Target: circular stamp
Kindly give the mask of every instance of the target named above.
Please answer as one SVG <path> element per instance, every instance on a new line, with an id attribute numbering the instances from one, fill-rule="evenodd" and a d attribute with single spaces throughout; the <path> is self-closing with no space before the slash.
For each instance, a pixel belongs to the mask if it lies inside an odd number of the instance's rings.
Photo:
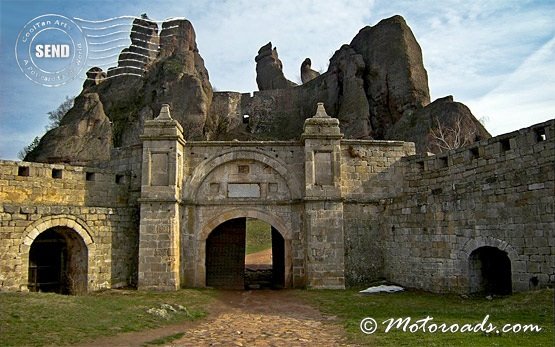
<path id="1" fill-rule="evenodd" d="M 16 60 L 22 72 L 32 81 L 43 86 L 54 87 L 67 83 L 80 74 L 86 64 L 88 49 L 86 37 L 81 28 L 72 20 L 64 16 L 56 14 L 46 14 L 35 18 L 28 22 L 19 33 L 15 47 Z"/>

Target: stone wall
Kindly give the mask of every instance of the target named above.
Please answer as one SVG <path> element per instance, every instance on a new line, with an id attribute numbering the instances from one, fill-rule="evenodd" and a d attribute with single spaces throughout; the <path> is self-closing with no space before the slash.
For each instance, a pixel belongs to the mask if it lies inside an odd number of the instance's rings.
<path id="1" fill-rule="evenodd" d="M 234 218 L 257 218 L 270 224 L 284 239 L 285 287 L 335 288 L 366 284 L 381 277 L 408 287 L 440 292 L 467 292 L 480 281 L 475 275 L 478 264 L 475 251 L 484 247 L 496 249 L 510 261 L 512 289 L 518 291 L 551 285 L 555 282 L 554 200 L 555 120 L 435 156 L 415 156 L 415 144 L 395 141 L 344 140 L 337 119 L 329 117 L 320 103 L 315 116 L 305 121 L 301 137 L 293 141 L 184 141 L 182 126 L 170 116 L 166 104 L 157 119 L 144 121 L 143 144 L 113 149 L 111 161 L 92 167 L 0 161 L 0 290 L 26 289 L 31 245 L 44 232 L 58 227 L 71 233 L 71 240 L 82 240 L 87 252 L 87 286 L 89 290 L 130 285 L 145 289 L 176 289 L 182 286 L 206 286 L 206 240 L 217 226 Z M 234 117 L 242 117 L 242 96 L 229 94 L 228 98 L 235 100 Z"/>
<path id="2" fill-rule="evenodd" d="M 341 172 L 342 181 L 341 188 L 344 201 L 344 212 L 343 219 L 345 234 L 345 273 L 347 285 L 363 285 L 383 277 L 384 237 L 379 228 L 381 215 L 384 211 L 383 205 L 386 199 L 401 192 L 402 188 L 403 172 L 398 166 L 401 158 L 415 153 L 414 144 L 398 141 L 377 141 L 343 140 L 341 144 L 342 159 Z"/>
<path id="3" fill-rule="evenodd" d="M 67 227 L 78 233 L 86 244 L 88 253 L 88 290 L 132 285 L 136 283 L 138 228 L 138 216 L 136 208 L 129 207 L 127 193 L 129 176 L 94 168 L 6 161 L 0 161 L 0 290 L 26 289 L 27 284 L 28 266 L 30 246 L 39 234 L 53 227 Z"/>
<path id="4" fill-rule="evenodd" d="M 479 142 L 478 144 L 434 156 L 412 156 L 395 165 L 394 170 L 403 170 L 402 192 L 385 200 L 377 208 L 382 210 L 379 221 L 384 253 L 384 276 L 390 280 L 406 286 L 435 291 L 468 292 L 470 283 L 469 256 L 475 250 L 484 246 L 494 247 L 506 253 L 511 263 L 513 290 L 520 291 L 555 283 L 554 163 L 555 159 L 555 122 L 553 120 L 524 129 Z"/>
<path id="5" fill-rule="evenodd" d="M 112 149 L 110 161 L 98 163 L 95 166 L 111 172 L 124 173 L 128 178 L 127 186 L 128 190 L 128 204 L 133 206 L 137 205 L 137 200 L 140 196 L 141 188 L 142 151 L 142 144 L 132 145 L 133 146 L 120 147 Z"/>

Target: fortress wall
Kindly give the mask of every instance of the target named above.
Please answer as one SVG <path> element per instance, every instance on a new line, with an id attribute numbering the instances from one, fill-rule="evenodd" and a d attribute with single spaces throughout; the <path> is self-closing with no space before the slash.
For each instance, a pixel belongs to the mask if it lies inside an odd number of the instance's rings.
<path id="1" fill-rule="evenodd" d="M 397 194 L 402 190 L 403 171 L 398 164 L 401 158 L 415 153 L 414 144 L 396 141 L 377 141 L 343 140 L 341 144 L 341 189 L 344 200 L 345 262 L 345 276 L 347 286 L 363 285 L 383 277 L 383 252 L 384 238 L 379 227 L 382 214 L 384 210 L 384 199 Z"/>
<path id="2" fill-rule="evenodd" d="M 136 281 L 138 229 L 138 220 L 137 209 L 128 207 L 127 188 L 129 176 L 117 175 L 111 172 L 97 169 L 64 165 L 6 161 L 0 161 L 0 290 L 11 290 L 24 289 L 27 283 L 27 273 L 29 249 L 34 239 L 42 232 L 58 226 L 85 230 L 92 243 L 87 245 L 89 258 L 88 284 L 90 290 L 127 285 Z"/>
<path id="3" fill-rule="evenodd" d="M 108 207 L 127 206 L 127 200 L 129 181 L 129 176 L 123 173 L 121 174 L 95 168 L 74 166 L 58 164 L 48 164 L 8 161 L 0 161 L 0 202 L 16 204 L 53 204 L 60 205 Z"/>
<path id="4" fill-rule="evenodd" d="M 142 144 L 117 148 L 112 149 L 111 160 L 100 167 L 104 168 L 113 172 L 122 173 L 128 176 L 128 205 L 137 205 L 137 200 L 140 196 L 141 188 L 142 153 Z"/>
<path id="5" fill-rule="evenodd" d="M 393 195 L 402 188 L 399 183 L 402 179 L 402 175 L 403 171 L 399 171 L 396 165 L 403 157 L 415 154 L 414 144 L 400 141 L 378 141 L 356 140 L 341 140 L 341 184 L 342 196 L 349 202 L 359 202 L 376 201 Z"/>
<path id="6" fill-rule="evenodd" d="M 381 217 L 381 232 L 384 238 L 384 270 L 387 278 L 402 285 L 434 291 L 466 292 L 469 288 L 469 256 L 476 249 L 483 246 L 495 247 L 507 253 L 511 263 L 513 290 L 518 291 L 535 287 L 533 277 L 537 278 L 540 287 L 555 283 L 555 214 L 554 203 L 555 121 L 551 120 L 531 127 L 482 141 L 475 145 L 434 156 L 412 156 L 403 160 L 404 178 L 402 193 L 389 200 L 385 200 L 384 211 Z"/>
<path id="7" fill-rule="evenodd" d="M 345 203 L 343 207 L 344 209 L 343 216 L 345 259 L 345 280 L 347 286 L 366 285 L 371 282 L 384 277 L 384 258 L 383 249 L 384 239 L 379 226 L 380 215 L 384 209 L 379 202 L 368 202 L 366 203 Z"/>
<path id="8" fill-rule="evenodd" d="M 209 118 L 213 128 L 220 127 L 220 131 L 216 131 L 218 139 L 230 139 L 237 138 L 241 140 L 264 139 L 276 139 L 280 140 L 299 139 L 303 131 L 304 120 L 313 116 L 318 102 L 324 102 L 328 108 L 328 113 L 333 116 L 337 114 L 337 109 L 332 109 L 337 103 L 335 91 L 329 89 L 324 79 L 315 79 L 303 85 L 282 89 L 255 91 L 252 95 L 248 93 L 228 92 L 214 92 Z M 237 131 L 246 127 L 242 122 L 242 118 L 245 114 L 249 115 L 249 131 L 241 133 Z"/>

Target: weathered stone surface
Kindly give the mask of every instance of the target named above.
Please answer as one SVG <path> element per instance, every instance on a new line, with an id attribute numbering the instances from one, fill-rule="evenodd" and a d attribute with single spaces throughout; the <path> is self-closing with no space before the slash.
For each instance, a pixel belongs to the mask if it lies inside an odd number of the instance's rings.
<path id="1" fill-rule="evenodd" d="M 137 18 L 133 22 L 132 31 L 130 35 L 131 41 L 131 45 L 127 48 L 123 49 L 118 59 L 118 67 L 114 69 L 110 70 L 110 76 L 119 75 L 126 73 L 137 74 L 143 74 L 145 66 L 153 62 L 156 58 L 158 54 L 158 46 L 159 42 L 158 31 L 158 25 L 154 22 L 144 19 Z"/>
<path id="2" fill-rule="evenodd" d="M 83 85 L 83 89 L 85 89 L 91 86 L 101 84 L 107 76 L 106 72 L 104 72 L 101 68 L 97 67 L 93 67 L 87 71 L 86 76 L 87 77 Z"/>
<path id="3" fill-rule="evenodd" d="M 414 142 L 418 153 L 432 152 L 437 153 L 442 151 L 434 145 L 434 140 L 431 131 L 439 126 L 447 130 L 456 130 L 458 126 L 462 126 L 459 132 L 461 136 L 468 136 L 468 145 L 480 140 L 489 138 L 491 136 L 483 126 L 474 116 L 468 108 L 464 104 L 453 101 L 453 96 L 448 96 L 436 100 L 432 103 L 414 112 L 408 112 L 386 132 L 385 139 L 396 140 L 400 140 Z"/>
<path id="4" fill-rule="evenodd" d="M 235 138 L 242 140 L 267 139 L 295 139 L 300 137 L 304 120 L 311 117 L 314 113 L 318 102 L 324 102 L 327 111 L 331 116 L 339 119 L 342 131 L 347 138 L 369 138 L 371 131 L 368 109 L 368 102 L 365 94 L 363 75 L 365 67 L 362 57 L 346 44 L 334 54 L 330 61 L 330 65 L 327 72 L 300 86 L 274 90 L 266 90 L 255 92 L 253 96 L 246 94 L 239 96 L 242 100 L 234 102 L 233 113 L 224 117 L 231 119 L 237 114 L 246 114 L 250 115 L 248 125 L 243 125 L 239 122 L 230 122 L 227 132 L 233 133 Z M 226 110 L 226 105 L 213 106 L 213 109 Z M 226 98 L 217 98 L 215 103 L 226 102 Z M 221 117 L 217 115 L 211 115 L 211 119 Z M 215 138 L 225 138 L 225 136 L 219 135 Z M 236 128 L 232 128 L 234 124 L 238 124 Z"/>
<path id="5" fill-rule="evenodd" d="M 235 105 L 240 105 L 240 113 L 251 115 L 248 127 L 238 126 L 242 131 L 232 128 L 236 122 L 227 123 L 228 132 L 234 132 L 239 139 L 287 139 L 299 137 L 301 130 L 300 123 L 314 112 L 316 102 L 324 102 L 330 115 L 340 120 L 342 131 L 347 138 L 400 139 L 427 143 L 431 123 L 419 124 L 409 128 L 402 124 L 415 120 L 413 114 L 430 103 L 427 75 L 423 65 L 421 49 L 414 36 L 402 17 L 394 16 L 379 23 L 373 27 L 367 27 L 361 30 L 349 45 L 343 45 L 332 57 L 327 71 L 321 75 L 310 69 L 310 59 L 305 60 L 301 67 L 302 86 L 289 87 L 284 83 L 272 83 L 273 79 L 284 80 L 280 62 L 270 44 L 262 47 L 257 58 L 257 79 L 261 92 L 255 93 L 253 97 L 245 96 Z M 469 119 L 468 123 L 472 126 L 479 122 L 462 107 L 457 109 L 452 108 L 446 112 L 461 112 L 460 117 Z M 480 125 L 478 140 L 490 136 Z M 427 146 L 423 144 L 417 147 L 419 151 Z M 226 102 L 223 98 L 216 102 Z M 217 109 L 225 109 L 221 104 Z"/>
<path id="6" fill-rule="evenodd" d="M 250 115 L 243 112 L 242 102 L 249 99 L 250 95 L 236 92 L 214 92 L 210 111 L 205 126 L 205 135 L 207 140 L 232 140 L 238 138 L 244 138 L 248 136 L 247 127 L 248 119 Z"/>
<path id="7" fill-rule="evenodd" d="M 400 15 L 383 20 L 373 27 L 365 27 L 355 36 L 350 45 L 356 52 L 362 55 L 366 67 L 364 79 L 366 84 L 366 93 L 369 105 L 370 121 L 373 128 L 373 138 L 384 138 L 385 132 L 407 112 L 416 110 L 430 103 L 427 74 L 423 64 L 421 49 L 409 27 Z"/>
<path id="8" fill-rule="evenodd" d="M 76 98 L 74 107 L 64 116 L 59 127 L 51 130 L 44 135 L 36 149 L 27 154 L 26 160 L 40 162 L 56 162 L 83 163 L 91 161 L 105 161 L 110 159 L 110 152 L 112 145 L 112 127 L 97 93 L 85 93 Z"/>
<path id="9" fill-rule="evenodd" d="M 301 65 L 300 72 L 301 76 L 301 80 L 303 84 L 319 76 L 321 74 L 320 73 L 312 69 L 311 68 L 311 62 L 310 58 L 306 58 Z"/>
<path id="10" fill-rule="evenodd" d="M 52 228 L 63 228 L 71 230 L 73 236 L 80 238 L 87 249 L 88 265 L 88 290 L 99 290 L 105 288 L 136 285 L 137 277 L 138 210 L 129 204 L 129 194 L 126 175 L 117 183 L 115 179 L 116 173 L 104 170 L 59 164 L 23 163 L 29 170 L 29 176 L 18 176 L 18 167 L 22 162 L 0 161 L 0 210 L 0 278 L 0 290 L 26 290 L 28 281 L 29 252 L 34 240 L 42 233 Z M 52 175 L 53 170 L 58 170 L 61 174 L 55 179 Z"/>
<path id="11" fill-rule="evenodd" d="M 108 161 L 112 148 L 139 145 L 144 121 L 152 118 L 154 114 L 158 113 L 162 104 L 166 103 L 171 105 L 174 118 L 184 125 L 186 139 L 204 139 L 203 133 L 212 98 L 212 90 L 206 68 L 196 46 L 194 29 L 188 20 L 175 20 L 164 23 L 159 37 L 157 32 L 158 26 L 154 23 L 144 19 L 135 19 L 131 36 L 132 43 L 130 47 L 123 50 L 117 67 L 109 69 L 108 77 L 100 68 L 93 68 L 88 71 L 82 94 L 77 98 L 75 106 L 64 120 L 62 129 L 56 129 L 43 137 L 41 144 L 26 160 L 46 162 L 54 162 L 62 160 L 66 162 L 79 163 Z M 82 124 L 91 118 L 89 110 L 91 102 L 87 102 L 80 106 L 79 101 L 88 94 L 96 95 L 95 103 L 103 112 L 94 109 L 94 126 L 83 127 Z M 99 138 L 104 139 L 101 145 L 96 143 Z M 161 46 L 158 53 L 158 41 Z"/>
<path id="12" fill-rule="evenodd" d="M 259 49 L 258 54 L 255 59 L 256 63 L 256 69 L 257 75 L 256 79 L 259 90 L 268 90 L 288 88 L 296 85 L 296 84 L 286 79 L 282 70 L 283 66 L 281 60 L 279 60 L 277 50 L 275 47 L 273 49 L 270 41 L 269 43 L 263 46 Z"/>
<path id="13" fill-rule="evenodd" d="M 418 151 L 428 150 L 430 128 L 434 125 L 425 114 L 421 116 L 420 110 L 429 103 L 427 76 L 422 63 L 422 55 L 419 45 L 402 17 L 396 16 L 360 31 L 349 45 L 343 45 L 332 57 L 327 71 L 321 75 L 310 69 L 310 60 L 306 58 L 301 67 L 302 86 L 297 86 L 285 78 L 276 49 L 269 43 L 261 48 L 256 58 L 257 82 L 260 90 L 253 95 L 227 92 L 213 94 L 208 74 L 198 50 L 192 25 L 188 20 L 174 20 L 164 23 L 159 34 L 157 25 L 147 19 L 135 19 L 131 35 L 132 45 L 122 52 L 118 66 L 109 69 L 108 74 L 96 68 L 88 70 L 83 93 L 97 93 L 111 125 L 111 134 L 104 132 L 101 137 L 111 136 L 113 147 L 124 147 L 138 144 L 144 122 L 160 111 L 161 104 L 169 103 L 174 118 L 182 125 L 186 140 L 286 140 L 300 138 L 304 120 L 312 116 L 318 102 L 325 102 L 327 113 L 340 120 L 341 131 L 346 138 L 365 139 L 394 139 L 416 141 Z M 433 114 L 451 114 L 446 119 L 467 118 L 470 125 L 479 126 L 479 139 L 490 136 L 465 108 L 439 101 L 433 108 Z M 45 161 L 63 157 L 52 153 L 39 154 L 46 147 L 65 147 L 64 137 L 55 137 L 61 144 L 41 145 L 30 159 Z M 94 146 L 85 142 L 96 137 L 81 135 L 78 146 L 86 151 Z M 92 156 L 82 152 L 78 157 L 64 159 L 77 162 Z M 49 134 L 42 142 L 53 141 Z"/>
<path id="14" fill-rule="evenodd" d="M 154 114 L 158 113 L 161 104 L 169 104 L 172 111 L 172 116 L 184 127 L 186 139 L 204 139 L 203 130 L 212 100 L 212 88 L 209 81 L 209 76 L 197 48 L 195 32 L 190 22 L 186 20 L 175 20 L 163 23 L 160 35 L 160 52 L 157 60 L 150 68 L 145 77 L 144 90 L 138 91 L 137 97 L 150 98 L 141 103 L 151 108 Z M 136 144 L 139 137 L 135 137 Z"/>
<path id="15" fill-rule="evenodd" d="M 27 288 L 30 249 L 39 235 L 52 228 L 63 228 L 86 246 L 89 267 L 87 271 L 88 289 L 93 290 L 138 283 L 139 288 L 175 289 L 181 286 L 206 287 L 207 255 L 212 248 L 207 240 L 218 225 L 237 218 L 255 218 L 270 223 L 283 240 L 280 256 L 286 287 L 341 288 L 345 285 L 361 285 L 382 278 L 407 286 L 439 292 L 466 292 L 484 290 L 483 282 L 490 279 L 480 271 L 483 260 L 475 253 L 493 249 L 508 260 L 502 271 L 508 270 L 508 290 L 521 291 L 553 285 L 555 270 L 553 266 L 554 236 L 554 196 L 555 124 L 553 120 L 434 156 L 414 155 L 414 144 L 408 142 L 342 139 L 338 120 L 330 117 L 320 104 L 314 117 L 306 121 L 302 141 L 234 142 L 183 141 L 181 125 L 171 118 L 167 105 L 155 120 L 145 120 L 143 145 L 121 150 L 111 164 L 117 171 L 70 165 L 0 161 L 0 290 L 18 290 Z M 220 260 L 245 261 L 243 251 L 234 258 L 222 251 Z M 249 189 L 246 193 L 232 194 L 236 187 Z"/>
<path id="16" fill-rule="evenodd" d="M 349 45 L 344 45 L 330 58 L 330 65 L 326 74 L 326 82 L 330 114 L 339 119 L 343 132 L 347 138 L 356 138 L 361 139 L 368 138 L 372 135 L 371 117 L 369 110 L 369 105 L 364 90 L 365 83 L 364 78 L 365 64 L 362 56 L 356 52 Z"/>

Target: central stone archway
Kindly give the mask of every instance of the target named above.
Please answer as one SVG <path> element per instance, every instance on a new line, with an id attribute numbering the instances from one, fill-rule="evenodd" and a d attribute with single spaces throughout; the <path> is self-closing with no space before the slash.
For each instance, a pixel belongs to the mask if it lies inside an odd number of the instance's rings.
<path id="1" fill-rule="evenodd" d="M 272 235 L 272 252 L 273 256 L 272 271 L 272 287 L 285 288 L 291 287 L 292 280 L 291 237 L 291 232 L 279 218 L 261 211 L 252 209 L 237 209 L 232 211 L 227 211 L 219 215 L 206 224 L 202 229 L 199 247 L 199 262 L 203 265 L 203 273 L 199 273 L 199 284 L 211 287 L 218 287 L 234 289 L 242 289 L 246 286 L 244 280 L 245 262 L 245 234 L 247 218 L 257 219 L 271 225 Z"/>
<path id="2" fill-rule="evenodd" d="M 262 283 L 272 288 L 285 288 L 285 241 L 279 232 L 272 225 L 268 231 L 271 241 L 271 252 L 269 268 L 265 269 L 253 270 L 254 265 L 246 263 L 246 244 L 247 218 L 235 218 L 218 225 L 210 234 L 206 240 L 206 287 L 212 287 L 230 289 L 249 289 L 262 287 Z M 251 230 L 252 231 L 252 220 L 250 220 Z"/>

